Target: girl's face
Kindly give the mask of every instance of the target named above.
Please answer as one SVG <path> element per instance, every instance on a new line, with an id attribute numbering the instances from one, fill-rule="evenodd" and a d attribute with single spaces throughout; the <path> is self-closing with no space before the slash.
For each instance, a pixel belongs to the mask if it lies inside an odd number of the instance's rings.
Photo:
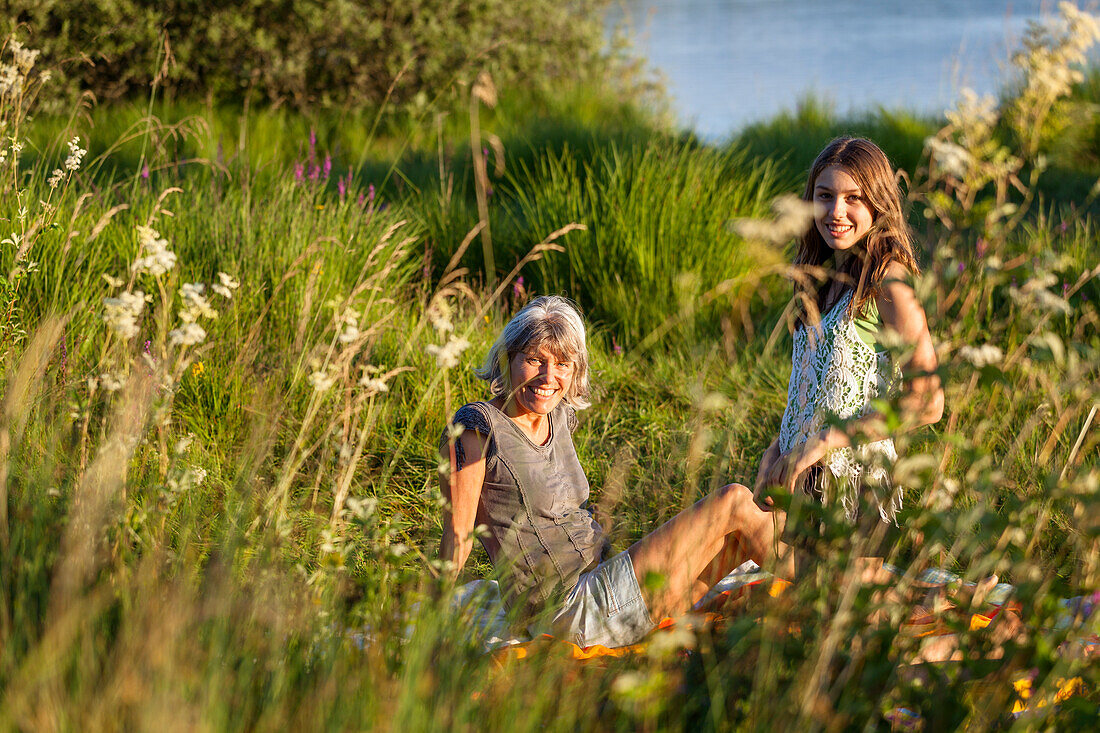
<path id="1" fill-rule="evenodd" d="M 573 380 L 575 365 L 574 361 L 560 358 L 545 347 L 529 347 L 523 351 L 517 353 L 510 359 L 510 376 L 517 407 L 524 413 L 549 414 L 558 405 L 568 392 Z"/>
<path id="2" fill-rule="evenodd" d="M 861 241 L 873 224 L 874 214 L 866 200 L 860 187 L 846 170 L 837 166 L 830 166 L 820 173 L 814 184 L 815 224 L 826 244 L 835 251 L 847 251 Z"/>

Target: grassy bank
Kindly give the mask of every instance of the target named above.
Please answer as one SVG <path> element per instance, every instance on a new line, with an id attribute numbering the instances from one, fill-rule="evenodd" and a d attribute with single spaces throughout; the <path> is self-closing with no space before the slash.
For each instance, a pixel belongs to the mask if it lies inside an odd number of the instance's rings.
<path id="1" fill-rule="evenodd" d="M 814 107 L 748 130 L 720 149 L 678 135 L 598 88 L 578 88 L 534 111 L 502 89 L 496 108 L 478 107 L 476 123 L 486 135 L 471 146 L 470 113 L 377 127 L 371 116 L 301 116 L 261 109 L 107 106 L 61 119 L 19 120 L 24 150 L 8 153 L 0 175 L 1 358 L 5 374 L 0 429 L 0 717 L 10 728 L 409 729 L 737 729 L 887 727 L 883 713 L 906 706 L 933 728 L 1008 726 L 1018 678 L 1032 674 L 1040 697 L 1065 678 L 1082 677 L 1085 693 L 1021 719 L 1023 727 L 1080 726 L 1095 719 L 1097 668 L 1074 654 L 1073 639 L 1096 631 L 1096 617 L 1069 618 L 1059 600 L 1097 590 L 1099 522 L 1096 403 L 1100 401 L 1096 221 L 1087 196 L 1062 195 L 1092 173 L 1087 156 L 1070 172 L 1043 167 L 1011 122 L 1016 98 L 1006 93 L 995 125 L 918 120 L 896 113 L 842 121 Z M 595 399 L 575 437 L 600 517 L 620 550 L 714 486 L 752 479 L 785 403 L 790 345 L 787 320 L 789 243 L 745 240 L 735 220 L 768 216 L 774 196 L 799 190 L 801 174 L 823 140 L 840 131 L 868 132 L 905 168 L 924 273 L 917 288 L 930 319 L 947 393 L 947 415 L 935 428 L 902 437 L 894 478 L 908 489 L 903 541 L 891 559 L 904 569 L 903 588 L 926 566 L 946 566 L 973 580 L 994 573 L 1015 585 L 1026 635 L 1007 644 L 996 662 L 988 634 L 953 616 L 965 655 L 950 666 L 912 667 L 922 642 L 898 631 L 906 610 L 852 583 L 843 520 L 827 520 L 833 543 L 820 582 L 802 582 L 777 598 L 757 597 L 735 620 L 639 655 L 583 666 L 550 648 L 504 666 L 483 653 L 433 577 L 440 520 L 436 446 L 447 417 L 463 402 L 485 396 L 472 371 L 505 321 L 532 293 L 561 292 L 579 301 L 592 321 Z M 932 135 L 973 152 L 965 171 L 948 172 L 924 141 Z M 74 135 L 90 152 L 67 173 Z M 1091 81 L 1065 93 L 1066 101 L 1087 100 Z M 489 573 L 480 553 L 464 577 Z"/>

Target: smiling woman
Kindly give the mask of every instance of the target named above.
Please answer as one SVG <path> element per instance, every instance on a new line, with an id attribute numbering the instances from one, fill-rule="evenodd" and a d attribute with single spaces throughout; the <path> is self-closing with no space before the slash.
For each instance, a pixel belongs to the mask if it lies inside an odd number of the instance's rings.
<path id="1" fill-rule="evenodd" d="M 588 362 L 583 320 L 571 302 L 558 296 L 537 297 L 508 322 L 477 374 L 490 383 L 492 399 L 463 406 L 452 420 L 464 429 L 453 442 L 444 435 L 441 451 L 450 470 L 442 476 L 443 491 L 450 504 L 445 510 L 441 555 L 456 576 L 470 554 L 475 523 L 488 528 L 481 540 L 501 579 L 506 602 L 532 631 L 547 630 L 580 646 L 625 646 L 636 642 L 654 627 L 654 619 L 686 612 L 713 584 L 747 559 L 771 566 L 782 548 L 776 541 L 772 514 L 757 507 L 748 488 L 733 483 L 717 490 L 620 554 L 610 556 L 608 538 L 588 507 L 589 485 L 570 438 L 577 425 L 576 411 L 589 405 Z M 665 578 L 659 588 L 643 587 L 651 573 Z"/>

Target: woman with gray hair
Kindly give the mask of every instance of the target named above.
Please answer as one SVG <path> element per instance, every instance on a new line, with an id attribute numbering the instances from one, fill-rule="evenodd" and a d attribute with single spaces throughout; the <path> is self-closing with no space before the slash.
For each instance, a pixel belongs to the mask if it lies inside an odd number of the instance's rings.
<path id="1" fill-rule="evenodd" d="M 447 504 L 440 553 L 455 578 L 471 553 L 475 524 L 487 528 L 480 539 L 500 577 L 505 602 L 523 621 L 548 620 L 550 631 L 583 647 L 600 644 L 611 647 L 634 644 L 656 626 L 654 620 L 686 613 L 714 583 L 748 559 L 770 567 L 783 547 L 777 541 L 772 514 L 756 506 L 750 489 L 734 483 L 718 489 L 621 553 L 608 558 L 609 540 L 588 509 L 589 485 L 570 438 L 577 425 L 576 411 L 589 406 L 589 373 L 584 323 L 573 303 L 557 296 L 536 297 L 513 317 L 494 344 L 477 376 L 489 382 L 491 400 L 467 404 L 457 411 L 451 423 L 463 429 L 454 441 L 444 438 L 440 450 L 451 469 L 441 477 Z M 651 573 L 665 578 L 658 588 L 644 582 Z M 792 570 L 784 567 L 776 570 L 789 578 Z"/>

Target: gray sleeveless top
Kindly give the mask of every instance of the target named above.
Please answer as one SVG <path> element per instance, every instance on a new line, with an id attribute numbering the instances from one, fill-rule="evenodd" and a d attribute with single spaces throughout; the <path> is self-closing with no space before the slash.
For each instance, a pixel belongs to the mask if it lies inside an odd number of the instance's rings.
<path id="1" fill-rule="evenodd" d="M 559 603 L 576 584 L 581 573 L 597 565 L 608 551 L 608 538 L 587 507 L 590 486 L 577 457 L 570 433 L 576 428 L 575 411 L 563 402 L 548 416 L 551 424 L 547 444 L 535 445 L 509 417 L 488 402 L 474 402 L 460 408 L 452 421 L 488 437 L 484 480 L 476 520 L 487 525 L 489 537 L 481 539 L 500 578 L 506 604 L 528 616 Z"/>

